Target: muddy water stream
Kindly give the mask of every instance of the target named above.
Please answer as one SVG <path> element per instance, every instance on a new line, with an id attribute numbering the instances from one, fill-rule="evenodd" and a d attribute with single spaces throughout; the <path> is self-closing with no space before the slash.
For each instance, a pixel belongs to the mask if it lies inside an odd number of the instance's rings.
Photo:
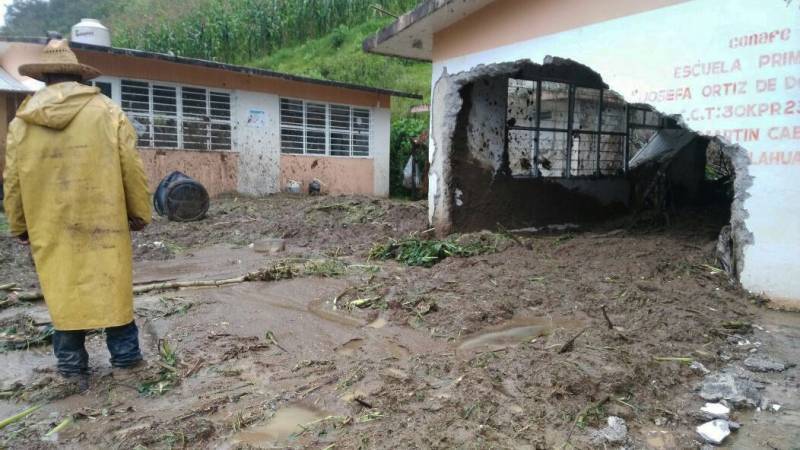
<path id="1" fill-rule="evenodd" d="M 323 411 L 303 405 L 291 405 L 280 409 L 265 424 L 253 426 L 234 435 L 232 439 L 231 448 L 237 448 L 242 445 L 260 448 L 270 448 L 274 445 L 284 443 L 290 440 L 293 434 L 302 432 L 305 426 L 328 416 Z"/>
<path id="2" fill-rule="evenodd" d="M 352 339 L 335 349 L 336 355 L 347 356 L 351 356 L 361 349 L 364 344 L 364 340 L 359 338 L 355 338 L 357 339 Z"/>
<path id="3" fill-rule="evenodd" d="M 43 346 L 26 350 L 0 352 L 0 388 L 6 388 L 16 382 L 24 383 L 30 380 L 36 370 L 47 368 L 53 365 L 54 360 L 50 346 Z"/>
<path id="4" fill-rule="evenodd" d="M 570 330 L 577 329 L 583 326 L 583 322 L 575 319 L 555 318 L 518 318 L 495 327 L 490 327 L 464 339 L 456 349 L 461 352 L 466 352 L 496 349 L 514 345 L 553 333 L 556 329 L 565 329 Z"/>
<path id="5" fill-rule="evenodd" d="M 750 409 L 735 413 L 734 417 L 742 424 L 742 428 L 733 434 L 724 443 L 724 448 L 748 450 L 764 448 L 773 449 L 800 449 L 800 391 L 797 379 L 798 367 L 792 367 L 781 373 L 758 374 L 757 378 L 767 381 L 766 386 L 762 393 L 763 397 L 781 406 L 778 411 L 760 411 Z M 800 313 L 781 312 L 765 310 L 762 316 L 757 319 L 751 340 L 763 342 L 763 348 L 771 358 L 790 363 L 800 363 Z"/>

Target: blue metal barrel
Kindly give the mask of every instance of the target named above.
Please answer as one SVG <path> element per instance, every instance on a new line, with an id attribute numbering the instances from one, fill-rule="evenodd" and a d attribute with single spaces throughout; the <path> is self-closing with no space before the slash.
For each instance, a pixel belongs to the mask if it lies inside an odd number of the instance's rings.
<path id="1" fill-rule="evenodd" d="M 169 220 L 183 222 L 199 220 L 206 216 L 209 206 L 209 196 L 203 185 L 189 176 L 179 171 L 174 171 L 163 179 L 159 184 L 153 196 L 153 203 L 155 211 L 161 216 L 167 216 Z"/>

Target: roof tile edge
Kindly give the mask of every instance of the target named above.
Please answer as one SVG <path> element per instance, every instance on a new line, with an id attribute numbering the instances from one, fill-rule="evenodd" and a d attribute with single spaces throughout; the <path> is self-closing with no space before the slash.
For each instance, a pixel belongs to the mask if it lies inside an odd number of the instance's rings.
<path id="1" fill-rule="evenodd" d="M 100 46 L 73 42 L 69 45 L 75 49 L 100 52 L 115 55 L 155 59 L 188 65 L 192 65 L 264 77 L 279 78 L 287 80 L 369 92 L 373 93 L 413 99 L 423 99 L 422 95 L 337 81 L 312 78 L 257 68 L 173 55 L 162 53 L 131 49 Z M 39 44 L 43 45 L 47 43 L 47 38 L 15 37 L 1 36 L 0 42 Z"/>

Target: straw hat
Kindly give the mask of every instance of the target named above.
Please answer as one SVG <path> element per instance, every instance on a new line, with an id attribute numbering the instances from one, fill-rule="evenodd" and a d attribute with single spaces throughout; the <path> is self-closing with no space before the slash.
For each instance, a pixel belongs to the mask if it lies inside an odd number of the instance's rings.
<path id="1" fill-rule="evenodd" d="M 76 56 L 71 50 L 66 40 L 50 40 L 41 53 L 40 62 L 21 65 L 19 68 L 19 73 L 44 82 L 44 74 L 70 74 L 79 76 L 85 81 L 102 75 L 97 69 L 79 62 Z"/>

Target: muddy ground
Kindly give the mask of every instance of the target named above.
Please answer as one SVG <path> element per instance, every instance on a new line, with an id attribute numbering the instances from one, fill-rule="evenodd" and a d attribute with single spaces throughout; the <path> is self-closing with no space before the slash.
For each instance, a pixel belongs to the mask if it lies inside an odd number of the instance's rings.
<path id="1" fill-rule="evenodd" d="M 448 258 L 429 268 L 367 258 L 372 245 L 415 232 L 426 237 L 425 203 L 346 197 L 275 196 L 262 199 L 227 198 L 216 201 L 205 221 L 180 225 L 159 220 L 134 239 L 136 282 L 225 279 L 267 267 L 281 280 L 146 294 L 136 298 L 137 321 L 150 365 L 133 380 L 120 380 L 111 374 L 101 332 L 88 338 L 94 371 L 89 392 L 71 396 L 55 375 L 49 347 L 34 340 L 28 350 L 6 349 L 0 356 L 0 419 L 39 404 L 41 409 L 3 430 L 0 447 L 17 448 L 494 448 L 699 448 L 697 408 L 703 403 L 694 390 L 705 375 L 687 364 L 695 360 L 712 372 L 737 364 L 752 353 L 797 362 L 800 319 L 793 314 L 769 312 L 761 300 L 735 288 L 715 266 L 713 250 L 721 219 L 696 212 L 674 216 L 669 227 L 654 221 L 627 218 L 566 233 L 515 235 L 484 233 L 468 237 L 485 243 L 485 254 Z M 732 448 L 790 448 L 800 441 L 797 367 L 778 374 L 751 374 L 766 385 L 765 395 L 784 404 L 779 413 L 741 409 L 733 414 L 744 426 L 725 442 Z M 41 304 L 8 303 L 0 312 L 0 329 L 6 342 L 23 329 L 33 339 L 46 332 L 47 313 Z M 0 241 L 0 283 L 16 282 L 27 289 L 36 285 L 26 252 L 4 236 Z M 612 443 L 592 439 L 611 414 L 625 419 L 629 431 L 622 442 Z M 285 250 L 262 252 L 264 238 L 285 238 Z M 75 419 L 61 431 L 42 437 L 66 418 Z"/>

